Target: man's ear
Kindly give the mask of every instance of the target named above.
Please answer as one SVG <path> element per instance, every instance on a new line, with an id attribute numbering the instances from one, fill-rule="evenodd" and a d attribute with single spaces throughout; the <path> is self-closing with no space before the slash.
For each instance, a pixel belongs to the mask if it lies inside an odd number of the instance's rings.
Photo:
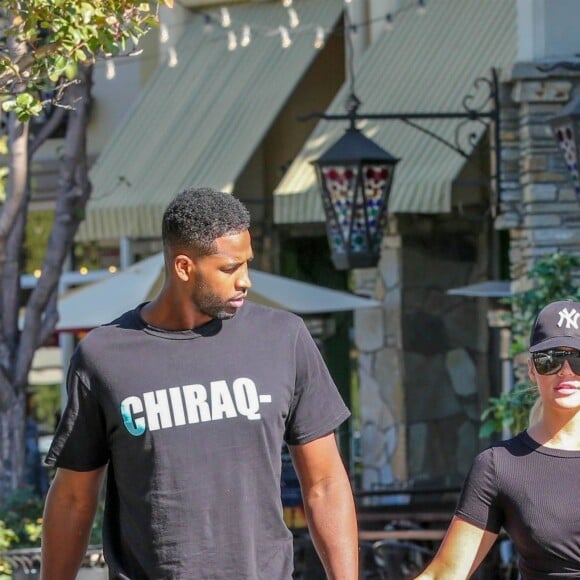
<path id="1" fill-rule="evenodd" d="M 173 263 L 173 267 L 175 274 L 180 281 L 186 282 L 190 280 L 192 276 L 194 268 L 193 261 L 187 256 L 183 254 L 179 254 L 174 257 Z"/>

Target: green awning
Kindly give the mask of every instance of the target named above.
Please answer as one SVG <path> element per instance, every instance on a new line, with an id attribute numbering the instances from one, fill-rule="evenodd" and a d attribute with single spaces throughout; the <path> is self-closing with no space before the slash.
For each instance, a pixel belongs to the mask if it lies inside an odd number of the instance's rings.
<path id="1" fill-rule="evenodd" d="M 473 83 L 478 77 L 489 76 L 491 67 L 507 70 L 516 59 L 516 0 L 438 0 L 428 3 L 427 15 L 419 16 L 414 9 L 397 14 L 394 30 L 384 32 L 360 59 L 355 71 L 355 91 L 362 103 L 359 112 L 377 113 L 462 111 L 462 99 L 473 91 Z M 393 155 L 402 159 L 396 170 L 389 205 L 390 213 L 444 213 L 451 211 L 451 189 L 454 181 L 464 166 L 464 158 L 435 140 L 399 121 L 367 121 L 359 125 L 366 135 Z M 323 222 L 324 217 L 314 170 L 310 163 L 339 138 L 347 124 L 336 121 L 321 121 L 275 191 L 274 222 L 280 224 Z M 422 125 L 452 141 L 457 121 L 421 121 Z M 327 113 L 342 114 L 349 91 L 348 82 L 341 89 Z M 464 145 L 470 151 L 484 131 L 484 126 L 471 124 L 470 129 L 476 137 L 472 145 Z"/>
<path id="2" fill-rule="evenodd" d="M 160 66 L 126 120 L 114 133 L 91 171 L 93 195 L 76 239 L 81 241 L 159 236 L 162 212 L 175 194 L 187 187 L 198 185 L 229 191 L 317 54 L 314 44 L 314 27 L 294 35 L 291 47 L 282 49 L 277 26 L 288 24 L 288 15 L 281 2 L 229 6 L 233 29 L 237 32 L 239 43 L 242 26 L 247 23 L 254 31 L 250 45 L 230 52 L 227 47 L 227 33 L 221 29 L 205 35 L 203 15 L 193 14 L 176 48 L 178 63 L 176 67 Z M 333 29 L 342 11 L 342 0 L 296 0 L 294 5 L 302 23 L 319 25 L 328 30 Z"/>

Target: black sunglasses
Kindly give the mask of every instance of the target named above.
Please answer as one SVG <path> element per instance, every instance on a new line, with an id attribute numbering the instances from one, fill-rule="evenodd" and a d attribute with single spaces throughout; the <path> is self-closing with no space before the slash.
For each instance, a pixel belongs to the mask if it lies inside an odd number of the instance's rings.
<path id="1" fill-rule="evenodd" d="M 532 353 L 532 360 L 537 373 L 541 375 L 551 375 L 555 374 L 561 370 L 566 359 L 575 375 L 580 375 L 580 350 L 562 350 L 554 349 L 547 351 Z"/>

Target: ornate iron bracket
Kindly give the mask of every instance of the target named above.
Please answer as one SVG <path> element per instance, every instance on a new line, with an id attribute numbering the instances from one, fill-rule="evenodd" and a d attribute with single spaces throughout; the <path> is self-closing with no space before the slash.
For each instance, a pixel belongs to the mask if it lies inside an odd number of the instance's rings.
<path id="1" fill-rule="evenodd" d="M 540 72 L 551 72 L 555 70 L 560 68 L 565 70 L 574 71 L 580 71 L 580 62 L 561 61 L 548 65 L 538 65 L 537 68 Z"/>
<path id="2" fill-rule="evenodd" d="M 361 102 L 356 96 L 351 82 L 351 92 L 346 103 L 346 114 L 311 113 L 298 119 L 302 120 L 319 119 L 331 121 L 348 121 L 351 128 L 356 128 L 357 121 L 368 120 L 390 121 L 398 120 L 418 130 L 452 150 L 469 162 L 470 154 L 476 143 L 477 135 L 472 129 L 474 123 L 480 124 L 487 128 L 493 124 L 494 130 L 494 151 L 495 171 L 491 178 L 493 184 L 492 193 L 492 217 L 496 216 L 498 200 L 501 190 L 501 178 L 500 165 L 501 157 L 500 112 L 498 75 L 496 69 L 491 69 L 490 77 L 480 77 L 475 80 L 471 91 L 462 99 L 462 110 L 446 112 L 409 112 L 387 113 L 358 113 Z M 454 119 L 459 121 L 455 129 L 453 141 L 420 124 L 426 120 L 449 120 Z"/>

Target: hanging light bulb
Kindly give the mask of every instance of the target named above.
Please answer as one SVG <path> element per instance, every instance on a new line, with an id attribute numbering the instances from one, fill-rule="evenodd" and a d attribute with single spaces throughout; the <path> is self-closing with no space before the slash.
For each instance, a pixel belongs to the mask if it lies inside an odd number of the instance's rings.
<path id="1" fill-rule="evenodd" d="M 171 68 L 175 68 L 178 64 L 178 59 L 177 54 L 175 48 L 172 46 L 168 48 L 168 67 Z"/>
<path id="2" fill-rule="evenodd" d="M 229 11 L 226 7 L 223 7 L 219 10 L 221 10 L 221 23 L 222 27 L 226 28 L 230 27 L 231 23 L 231 19 Z"/>
<path id="3" fill-rule="evenodd" d="M 426 4 L 426 0 L 418 0 L 417 12 L 420 16 L 424 16 L 426 14 L 427 10 Z"/>
<path id="4" fill-rule="evenodd" d="M 229 30 L 231 31 L 228 31 L 228 43 L 227 47 L 229 51 L 233 51 L 237 49 L 237 38 L 235 33 L 233 30 Z"/>
<path id="5" fill-rule="evenodd" d="M 282 26 L 279 27 L 279 31 L 281 38 L 281 44 L 282 48 L 287 48 L 291 46 L 292 42 L 288 31 L 286 27 Z"/>
<path id="6" fill-rule="evenodd" d="M 293 0 L 282 0 L 282 5 L 286 8 L 290 8 L 288 7 L 292 6 Z"/>
<path id="7" fill-rule="evenodd" d="M 289 26 L 292 28 L 296 28 L 299 26 L 300 22 L 298 15 L 295 9 L 291 7 L 291 8 L 288 9 L 289 22 Z"/>
<path id="8" fill-rule="evenodd" d="M 161 23 L 160 28 L 160 42 L 163 43 L 167 43 L 169 39 L 169 33 L 167 25 L 165 23 Z"/>
<path id="9" fill-rule="evenodd" d="M 251 40 L 251 29 L 249 25 L 244 25 L 242 29 L 242 36 L 240 42 L 241 47 L 246 47 L 250 44 Z"/>
<path id="10" fill-rule="evenodd" d="M 209 14 L 204 14 L 204 33 L 210 34 L 213 30 L 213 25 L 212 20 Z"/>
<path id="11" fill-rule="evenodd" d="M 347 5 L 351 4 L 352 0 L 344 0 Z"/>
<path id="12" fill-rule="evenodd" d="M 392 16 L 389 12 L 385 17 L 385 21 L 384 26 L 385 30 L 391 32 L 394 28 L 394 21 Z"/>
<path id="13" fill-rule="evenodd" d="M 116 74 L 116 70 L 114 61 L 111 59 L 107 59 L 106 62 L 106 71 L 105 75 L 107 80 L 111 80 L 115 78 Z"/>
<path id="14" fill-rule="evenodd" d="M 316 34 L 314 44 L 314 48 L 318 50 L 322 49 L 324 47 L 325 43 L 325 34 L 324 29 L 320 26 L 319 25 L 316 29 Z"/>

